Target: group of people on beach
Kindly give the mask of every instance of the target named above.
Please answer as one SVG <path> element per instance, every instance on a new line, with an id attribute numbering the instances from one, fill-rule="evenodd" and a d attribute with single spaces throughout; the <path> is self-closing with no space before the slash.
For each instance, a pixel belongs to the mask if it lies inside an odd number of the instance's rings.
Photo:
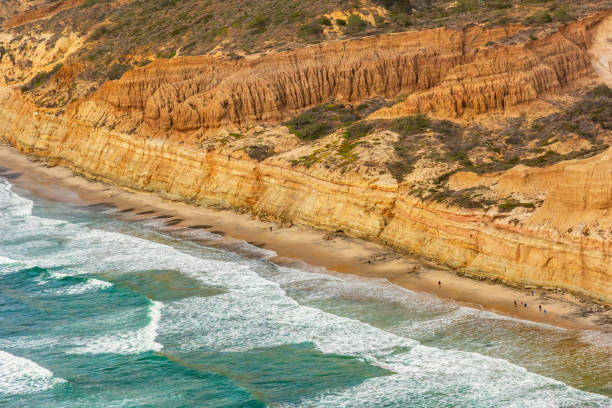
<path id="1" fill-rule="evenodd" d="M 545 315 L 547 312 L 547 310 L 542 308 L 542 304 L 538 305 L 539 311 L 544 313 Z M 527 303 L 521 300 L 520 303 L 523 308 L 527 308 Z M 514 307 L 517 308 L 518 308 L 518 304 L 517 300 L 514 300 Z M 441 281 L 438 281 L 438 287 L 441 288 Z M 535 296 L 535 295 L 534 291 L 531 291 L 531 296 Z M 373 263 L 373 260 L 372 262 L 368 261 L 368 263 Z"/>
<path id="2" fill-rule="evenodd" d="M 539 311 L 541 312 L 543 311 L 546 315 L 547 311 L 547 310 L 542 308 L 542 305 L 538 305 Z M 527 303 L 521 300 L 520 303 L 522 307 L 527 308 Z M 514 307 L 518 309 L 518 305 L 517 300 L 514 300 Z M 534 292 L 532 290 L 531 295 L 531 296 L 535 296 Z"/>

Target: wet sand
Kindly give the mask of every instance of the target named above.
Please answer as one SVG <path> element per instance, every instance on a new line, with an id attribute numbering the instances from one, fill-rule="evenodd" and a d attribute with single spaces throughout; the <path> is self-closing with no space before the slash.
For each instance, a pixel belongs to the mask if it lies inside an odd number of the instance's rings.
<path id="1" fill-rule="evenodd" d="M 43 161 L 30 159 L 8 146 L 0 146 L 0 176 L 7 178 L 12 184 L 45 199 L 102 210 L 112 208 L 116 209 L 115 216 L 123 220 L 149 222 L 165 232 L 183 237 L 185 231 L 207 231 L 215 235 L 213 239 L 192 239 L 199 244 L 233 250 L 244 256 L 254 256 L 240 242 L 245 241 L 256 247 L 271 250 L 277 254 L 268 260 L 281 265 L 304 267 L 319 267 L 332 271 L 374 278 L 383 278 L 406 289 L 433 294 L 443 299 L 517 318 L 573 329 L 597 330 L 612 334 L 612 310 L 563 292 L 534 289 L 517 289 L 490 282 L 462 277 L 451 271 L 415 258 L 401 255 L 378 244 L 299 226 L 284 227 L 258 220 L 247 214 L 208 208 L 163 199 L 152 193 L 130 191 L 99 182 L 87 180 L 62 167 L 47 167 Z M 513 306 L 516 299 L 518 307 Z M 521 306 L 524 301 L 528 307 Z M 539 304 L 545 312 L 538 309 Z"/>

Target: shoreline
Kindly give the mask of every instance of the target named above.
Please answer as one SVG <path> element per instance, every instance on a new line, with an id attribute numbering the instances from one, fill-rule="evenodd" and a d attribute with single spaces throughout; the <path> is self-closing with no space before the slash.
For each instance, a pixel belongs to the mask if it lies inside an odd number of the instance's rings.
<path id="1" fill-rule="evenodd" d="M 533 297 L 530 289 L 519 289 L 488 281 L 459 276 L 454 271 L 403 255 L 373 242 L 340 236 L 325 231 L 297 226 L 286 227 L 256 219 L 252 216 L 225 209 L 214 209 L 164 199 L 152 193 L 132 191 L 82 177 L 63 167 L 47 167 L 42 160 L 31 161 L 26 155 L 6 145 L 0 145 L 0 171 L 0 176 L 8 176 L 11 183 L 38 196 L 53 201 L 86 206 L 105 205 L 116 207 L 117 211 L 113 216 L 128 221 L 149 221 L 157 219 L 162 230 L 169 233 L 189 228 L 206 230 L 224 237 L 216 242 L 221 247 L 229 247 L 232 242 L 245 241 L 255 246 L 273 251 L 277 254 L 267 260 L 285 266 L 294 266 L 303 263 L 331 271 L 369 278 L 387 279 L 391 283 L 412 291 L 428 293 L 459 304 L 523 320 L 547 324 L 567 329 L 596 330 L 612 334 L 612 310 L 566 293 L 535 288 Z M 193 241 L 210 247 L 212 242 Z M 538 305 L 547 310 L 546 314 L 538 310 Z M 521 302 L 527 302 L 527 308 L 521 306 Z M 519 307 L 513 307 L 516 299 Z"/>

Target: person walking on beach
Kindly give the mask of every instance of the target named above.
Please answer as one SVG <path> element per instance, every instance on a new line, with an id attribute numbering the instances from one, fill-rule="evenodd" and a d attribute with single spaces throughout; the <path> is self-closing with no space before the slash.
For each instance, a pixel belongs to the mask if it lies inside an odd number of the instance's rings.
<path id="1" fill-rule="evenodd" d="M 517 302 L 518 301 L 514 300 L 514 306 L 515 308 L 519 305 L 517 305 Z"/>
<path id="2" fill-rule="evenodd" d="M 541 313 L 542 309 L 542 307 L 540 304 L 539 306 L 539 310 Z"/>
<path id="3" fill-rule="evenodd" d="M 441 286 L 441 281 L 438 281 L 438 284 L 440 288 Z"/>
<path id="4" fill-rule="evenodd" d="M 524 305 L 525 309 L 527 307 L 527 303 L 525 303 Z"/>

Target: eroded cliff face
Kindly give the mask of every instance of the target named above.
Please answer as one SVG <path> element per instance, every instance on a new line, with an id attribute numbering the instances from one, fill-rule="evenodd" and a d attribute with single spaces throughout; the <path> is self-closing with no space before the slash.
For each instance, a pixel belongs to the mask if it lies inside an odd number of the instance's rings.
<path id="1" fill-rule="evenodd" d="M 281 126 L 252 132 L 244 147 L 261 137 L 276 137 L 275 154 L 262 161 L 251 159 L 244 149 L 230 149 L 224 144 L 204 146 L 201 141 L 214 140 L 232 130 L 262 123 L 276 123 L 305 108 L 332 99 L 354 103 L 373 96 L 395 97 L 401 93 L 409 94 L 405 102 L 374 113 L 376 117 L 402 116 L 413 109 L 449 116 L 468 115 L 530 101 L 544 93 L 558 92 L 565 86 L 594 74 L 587 52 L 592 28 L 606 16 L 600 15 L 528 44 L 485 46 L 490 41 L 498 41 L 521 27 L 514 26 L 487 31 L 476 27 L 461 32 L 442 29 L 341 42 L 236 61 L 211 57 L 176 58 L 127 73 L 121 80 L 108 82 L 89 99 L 70 105 L 67 112 L 39 110 L 16 90 L 0 87 L 0 136 L 22 151 L 49 159 L 50 164 L 66 165 L 82 175 L 130 188 L 155 192 L 167 198 L 201 204 L 246 209 L 259 216 L 326 229 L 341 230 L 351 236 L 376 240 L 467 273 L 513 283 L 565 288 L 612 304 L 612 216 L 612 163 L 609 151 L 587 160 L 567 161 L 545 168 L 516 167 L 504 173 L 487 176 L 456 174 L 451 182 L 489 184 L 502 197 L 509 192 L 542 198 L 544 204 L 532 212 L 519 208 L 509 214 L 455 207 L 418 198 L 410 193 L 410 180 L 400 184 L 389 175 L 370 171 L 367 157 L 359 159 L 355 170 L 292 166 L 292 161 L 344 140 L 340 133 L 312 145 L 303 143 Z M 395 155 L 377 141 L 396 138 L 392 133 L 370 137 L 373 148 Z M 364 146 L 354 145 L 355 151 L 366 152 Z"/>
<path id="2" fill-rule="evenodd" d="M 56 1 L 51 4 L 46 6 L 40 4 L 36 4 L 34 1 L 30 2 L 25 1 L 21 3 L 21 8 L 26 10 L 34 5 L 38 7 L 17 15 L 7 21 L 4 26 L 8 28 L 12 28 L 29 22 L 49 17 L 56 13 L 82 4 L 85 0 L 59 0 L 61 1 Z"/>
<path id="3" fill-rule="evenodd" d="M 109 105 L 139 126 L 139 134 L 179 134 L 183 137 L 204 135 L 221 127 L 243 128 L 256 123 L 280 122 L 297 112 L 332 99 L 344 102 L 356 102 L 375 96 L 393 98 L 399 95 L 408 95 L 405 102 L 374 113 L 373 118 L 397 117 L 418 112 L 453 118 L 467 117 L 532 101 L 544 94 L 554 92 L 594 73 L 586 50 L 592 21 L 599 22 L 606 16 L 601 14 L 584 21 L 568 25 L 560 32 L 526 44 L 504 45 L 502 41 L 524 29 L 519 24 L 487 30 L 480 26 L 460 30 L 438 29 L 337 42 L 308 47 L 295 51 L 271 54 L 237 60 L 205 56 L 178 58 L 168 61 L 156 61 L 149 66 L 129 72 L 121 80 L 106 82 L 93 98 Z"/>

